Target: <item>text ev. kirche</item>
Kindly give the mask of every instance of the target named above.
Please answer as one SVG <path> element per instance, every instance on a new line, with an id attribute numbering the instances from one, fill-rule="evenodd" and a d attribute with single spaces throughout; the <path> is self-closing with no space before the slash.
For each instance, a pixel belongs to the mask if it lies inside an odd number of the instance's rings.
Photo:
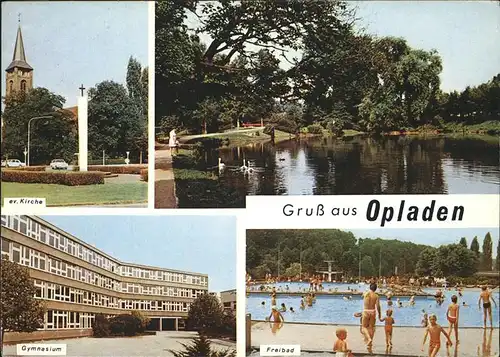
<path id="1" fill-rule="evenodd" d="M 462 221 L 464 216 L 464 206 L 458 205 L 451 206 L 437 205 L 436 200 L 432 200 L 426 205 L 413 205 L 402 199 L 398 205 L 383 206 L 378 199 L 372 199 L 364 209 L 366 219 L 371 222 L 379 221 L 382 228 L 391 222 L 407 222 L 458 221 Z M 287 217 L 322 216 L 357 216 L 360 211 L 359 207 L 328 207 L 323 204 L 318 204 L 312 207 L 301 207 L 291 204 L 284 204 L 282 211 L 283 215 Z"/>

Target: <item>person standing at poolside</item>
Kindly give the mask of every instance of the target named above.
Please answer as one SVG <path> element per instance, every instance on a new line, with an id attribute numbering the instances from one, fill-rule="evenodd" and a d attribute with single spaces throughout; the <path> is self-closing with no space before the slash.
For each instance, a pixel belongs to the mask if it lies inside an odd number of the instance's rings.
<path id="1" fill-rule="evenodd" d="M 441 326 L 437 324 L 437 318 L 435 314 L 430 314 L 429 321 L 430 325 L 425 329 L 425 333 L 421 351 L 424 351 L 424 348 L 428 334 L 430 337 L 428 355 L 430 357 L 435 357 L 440 350 L 441 342 L 441 333 L 444 334 L 447 339 L 447 346 L 453 346 L 449 336 L 445 330 Z"/>
<path id="2" fill-rule="evenodd" d="M 450 304 L 447 310 L 447 319 L 449 323 L 449 328 L 448 333 L 451 337 L 451 333 L 454 328 L 455 331 L 455 337 L 456 341 L 455 343 L 457 346 L 459 342 L 458 335 L 458 330 L 459 310 L 459 306 L 457 303 L 458 299 L 456 295 L 453 295 L 451 298 L 452 304 Z"/>
<path id="3" fill-rule="evenodd" d="M 375 331 L 375 326 L 377 314 L 380 321 L 381 317 L 381 310 L 379 296 L 375 291 L 377 290 L 377 284 L 371 282 L 370 286 L 370 290 L 364 294 L 363 302 L 364 306 L 362 314 L 363 332 L 368 349 L 371 350 Z"/>
<path id="4" fill-rule="evenodd" d="M 492 317 L 491 305 L 490 298 L 494 303 L 497 308 L 497 304 L 493 297 L 492 293 L 489 291 L 487 286 L 482 286 L 482 290 L 479 297 L 478 304 L 480 310 L 481 308 L 481 299 L 483 303 L 484 317 L 484 327 L 486 330 L 487 324 L 487 318 L 489 314 L 489 317 L 491 328 L 493 328 Z"/>
<path id="5" fill-rule="evenodd" d="M 385 322 L 386 345 L 388 349 L 392 348 L 392 335 L 393 329 L 394 319 L 392 316 L 393 310 L 389 308 L 386 312 L 386 317 L 380 319 L 381 322 Z"/>

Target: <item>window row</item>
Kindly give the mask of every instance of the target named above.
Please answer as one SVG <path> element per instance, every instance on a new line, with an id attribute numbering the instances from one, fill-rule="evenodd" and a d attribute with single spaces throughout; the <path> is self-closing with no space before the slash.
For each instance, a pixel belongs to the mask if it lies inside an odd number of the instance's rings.
<path id="1" fill-rule="evenodd" d="M 208 286 L 208 278 L 204 276 L 193 275 L 166 271 L 145 269 L 127 266 L 121 266 L 100 254 L 72 240 L 67 238 L 51 229 L 40 224 L 27 216 L 11 216 L 1 215 L 1 225 L 9 228 L 25 235 L 31 238 L 46 244 L 99 267 L 118 274 L 124 276 L 155 280 L 160 280 L 170 282 L 186 283 L 204 286 Z"/>
<path id="2" fill-rule="evenodd" d="M 95 318 L 94 314 L 90 313 L 83 313 L 67 311 L 51 310 L 45 311 L 43 329 L 79 329 L 92 328 L 92 324 Z"/>
<path id="3" fill-rule="evenodd" d="M 89 270 L 60 260 L 17 243 L 1 238 L 1 255 L 14 262 L 35 269 L 47 272 L 110 290 L 137 294 L 179 297 L 195 298 L 205 292 L 199 289 L 179 288 L 164 286 L 154 286 L 139 284 L 132 284 L 124 282 L 120 282 Z"/>
<path id="4" fill-rule="evenodd" d="M 188 312 L 191 303 L 183 302 L 177 302 L 157 300 L 136 300 L 122 299 L 101 294 L 78 289 L 44 281 L 38 280 L 34 280 L 34 284 L 36 289 L 35 297 L 46 300 L 60 301 L 74 303 L 103 307 L 124 309 L 137 310 L 166 311 Z"/>

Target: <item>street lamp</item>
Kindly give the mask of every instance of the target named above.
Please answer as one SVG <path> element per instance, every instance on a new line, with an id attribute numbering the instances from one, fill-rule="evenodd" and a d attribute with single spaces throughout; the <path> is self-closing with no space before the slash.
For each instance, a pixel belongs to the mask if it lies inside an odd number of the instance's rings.
<path id="1" fill-rule="evenodd" d="M 42 119 L 52 119 L 55 113 L 50 113 L 35 117 L 29 119 L 28 123 L 27 138 L 27 150 L 26 148 L 27 154 L 27 166 L 30 166 L 30 127 L 31 123 L 33 120 Z M 61 109 L 60 107 L 53 106 L 52 109 L 54 112 Z"/>

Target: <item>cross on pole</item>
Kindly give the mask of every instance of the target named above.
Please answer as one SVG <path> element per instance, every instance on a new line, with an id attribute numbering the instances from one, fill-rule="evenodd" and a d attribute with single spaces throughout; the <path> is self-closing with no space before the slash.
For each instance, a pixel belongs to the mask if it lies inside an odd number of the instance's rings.
<path id="1" fill-rule="evenodd" d="M 81 96 L 84 96 L 84 90 L 86 89 L 83 85 L 82 83 L 80 88 L 79 86 L 79 88 L 81 92 Z"/>

